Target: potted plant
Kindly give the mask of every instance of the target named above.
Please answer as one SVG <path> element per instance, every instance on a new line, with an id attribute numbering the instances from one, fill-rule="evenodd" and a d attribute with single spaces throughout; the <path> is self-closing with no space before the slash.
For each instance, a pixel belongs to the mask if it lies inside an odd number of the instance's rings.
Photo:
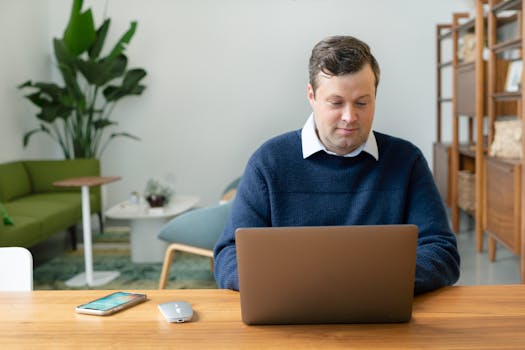
<path id="1" fill-rule="evenodd" d="M 38 128 L 28 131 L 23 137 L 24 147 L 28 145 L 30 137 L 36 133 L 44 132 L 54 139 L 60 146 L 66 158 L 98 158 L 104 151 L 110 141 L 117 137 L 127 137 L 138 141 L 138 137 L 125 132 L 116 132 L 106 135 L 105 130 L 118 124 L 109 117 L 117 102 L 129 95 L 140 95 L 146 87 L 140 83 L 147 74 L 145 70 L 140 68 L 127 69 L 128 59 L 124 53 L 126 46 L 135 34 L 137 22 L 131 22 L 130 28 L 122 36 L 106 56 L 101 55 L 111 21 L 108 17 L 97 30 L 95 27 L 91 9 L 82 12 L 83 0 L 74 0 L 70 17 L 62 39 L 53 39 L 54 53 L 58 67 L 64 82 L 64 87 L 52 82 L 34 82 L 28 81 L 20 85 L 20 89 L 30 89 L 31 93 L 24 96 L 40 109 L 36 116 L 40 124 Z"/>
<path id="2" fill-rule="evenodd" d="M 144 191 L 144 196 L 150 207 L 154 208 L 158 207 L 162 207 L 168 203 L 174 193 L 173 187 L 169 184 L 159 179 L 155 178 L 152 178 L 147 181 L 145 190 Z"/>

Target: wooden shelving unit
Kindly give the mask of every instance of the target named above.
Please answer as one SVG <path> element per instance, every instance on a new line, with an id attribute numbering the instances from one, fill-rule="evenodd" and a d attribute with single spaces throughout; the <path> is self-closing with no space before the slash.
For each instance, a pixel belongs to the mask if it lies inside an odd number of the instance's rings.
<path id="1" fill-rule="evenodd" d="M 524 118 L 523 112 L 524 96 L 521 91 L 513 92 L 505 91 L 506 68 L 511 60 L 523 58 L 522 51 L 525 38 L 522 24 L 525 7 L 522 0 L 488 0 L 488 37 L 489 53 L 488 86 L 488 140 L 489 146 L 494 141 L 495 133 L 495 124 L 502 115 L 515 115 L 516 119 L 520 120 L 522 129 Z M 494 261 L 497 242 L 503 244 L 515 254 L 521 256 L 521 270 L 522 282 L 525 282 L 525 220 L 521 220 L 525 213 L 525 175 L 522 168 L 523 163 L 522 159 L 512 159 L 488 156 L 484 157 L 486 162 L 486 180 L 483 187 L 486 192 L 486 199 L 484 203 L 484 230 L 488 235 L 489 260 Z M 516 30 L 514 35 L 502 31 L 503 27 L 513 23 Z M 525 143 L 522 138 L 522 150 L 525 149 Z M 525 82 L 522 74 L 521 81 L 521 87 Z M 478 239 L 483 238 L 483 232 Z M 481 252 L 482 246 L 477 248 Z"/>
<path id="2" fill-rule="evenodd" d="M 488 235 L 489 260 L 494 261 L 498 242 L 521 257 L 521 279 L 525 284 L 525 218 L 525 185 L 524 157 L 512 159 L 490 155 L 495 136 L 495 126 L 498 121 L 513 115 L 519 121 L 519 125 L 524 131 L 525 117 L 523 111 L 525 96 L 521 90 L 509 92 L 504 88 L 510 60 L 522 59 L 525 45 L 525 0 L 477 0 L 474 19 L 463 13 L 453 14 L 451 25 L 437 25 L 437 136 L 434 145 L 434 175 L 440 192 L 451 211 L 452 227 L 455 232 L 459 232 L 459 216 L 461 209 L 458 200 L 460 191 L 464 190 L 458 180 L 465 170 L 470 171 L 475 177 L 475 209 L 465 210 L 475 218 L 476 245 L 478 252 L 482 252 L 484 235 Z M 461 39 L 467 33 L 475 33 L 475 58 L 468 62 L 461 61 L 458 57 Z M 442 105 L 446 103 L 452 103 L 452 143 L 443 143 L 442 134 L 443 114 Z M 446 67 L 452 67 L 452 96 L 442 96 L 442 70 Z M 452 41 L 452 59 L 442 62 L 441 43 L 449 37 Z M 520 149 L 525 157 L 525 137 L 521 137 Z M 483 58 L 483 50 L 488 44 L 488 57 Z M 520 86 L 525 86 L 525 79 L 522 73 Z"/>

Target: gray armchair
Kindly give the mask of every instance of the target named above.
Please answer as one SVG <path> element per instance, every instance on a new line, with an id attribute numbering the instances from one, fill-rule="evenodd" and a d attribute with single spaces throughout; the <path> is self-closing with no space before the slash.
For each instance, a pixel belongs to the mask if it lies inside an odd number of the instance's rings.
<path id="1" fill-rule="evenodd" d="M 168 247 L 166 251 L 159 283 L 159 289 L 164 289 L 166 285 L 169 272 L 175 252 L 180 251 L 205 256 L 210 258 L 211 269 L 213 272 L 213 248 L 224 228 L 231 209 L 238 179 L 228 185 L 223 194 L 223 199 L 219 205 L 196 209 L 190 211 L 180 215 L 171 220 L 163 227 L 158 236 L 161 239 L 171 243 Z"/>

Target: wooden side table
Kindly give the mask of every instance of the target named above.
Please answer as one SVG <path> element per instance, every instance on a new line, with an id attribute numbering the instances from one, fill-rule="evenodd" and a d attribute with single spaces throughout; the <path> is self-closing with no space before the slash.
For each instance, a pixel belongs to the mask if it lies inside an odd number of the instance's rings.
<path id="1" fill-rule="evenodd" d="M 81 187 L 82 211 L 84 249 L 85 269 L 85 273 L 81 273 L 66 281 L 66 285 L 73 287 L 90 286 L 97 286 L 105 284 L 116 278 L 121 274 L 117 271 L 103 271 L 93 272 L 92 241 L 90 202 L 89 187 L 102 185 L 119 180 L 121 177 L 114 176 L 110 177 L 90 176 L 88 177 L 81 177 L 71 178 L 54 182 L 53 185 L 59 187 Z"/>
<path id="2" fill-rule="evenodd" d="M 147 205 L 131 204 L 127 201 L 124 201 L 107 210 L 105 214 L 108 218 L 130 220 L 131 232 L 130 240 L 131 246 L 131 262 L 162 262 L 168 246 L 168 242 L 160 240 L 157 236 L 164 225 L 174 217 L 195 207 L 200 200 L 199 196 L 177 195 L 172 198 L 167 206 L 160 208 L 159 212 L 150 210 Z"/>

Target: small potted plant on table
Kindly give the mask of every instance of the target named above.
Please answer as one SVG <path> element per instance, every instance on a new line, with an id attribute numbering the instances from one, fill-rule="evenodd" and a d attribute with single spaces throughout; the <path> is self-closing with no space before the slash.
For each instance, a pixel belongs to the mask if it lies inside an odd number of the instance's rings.
<path id="1" fill-rule="evenodd" d="M 160 208 L 168 204 L 171 198 L 174 193 L 173 187 L 169 184 L 159 179 L 152 178 L 147 181 L 146 187 L 144 191 L 144 196 L 146 200 L 151 208 Z"/>

